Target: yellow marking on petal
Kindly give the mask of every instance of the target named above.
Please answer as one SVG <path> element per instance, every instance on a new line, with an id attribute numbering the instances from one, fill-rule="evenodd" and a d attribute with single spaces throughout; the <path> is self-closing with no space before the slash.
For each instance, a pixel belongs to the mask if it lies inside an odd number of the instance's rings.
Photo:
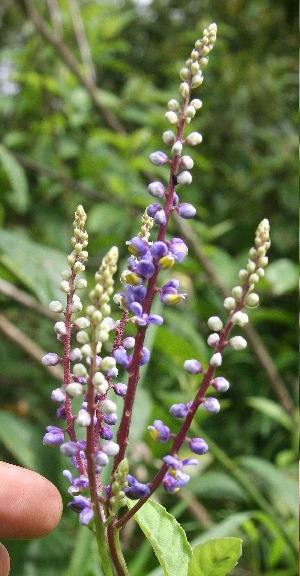
<path id="1" fill-rule="evenodd" d="M 158 262 L 161 268 L 164 269 L 168 269 L 172 268 L 175 263 L 175 261 L 174 257 L 170 255 L 163 256 L 165 257 L 160 258 L 159 262 Z"/>
<path id="2" fill-rule="evenodd" d="M 160 436 L 159 432 L 154 428 L 150 429 L 149 428 L 149 433 L 151 437 L 153 440 L 157 440 Z"/>

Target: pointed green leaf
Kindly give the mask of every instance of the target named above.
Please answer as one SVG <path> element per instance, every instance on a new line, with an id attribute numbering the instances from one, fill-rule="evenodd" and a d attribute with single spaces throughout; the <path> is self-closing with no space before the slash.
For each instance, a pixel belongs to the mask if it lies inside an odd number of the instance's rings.
<path id="1" fill-rule="evenodd" d="M 238 538 L 229 537 L 225 538 L 220 538 L 209 540 L 196 546 L 189 564 L 188 571 L 188 576 L 226 576 L 236 565 L 242 553 L 242 540 Z"/>
<path id="2" fill-rule="evenodd" d="M 9 151 L 9 150 L 0 143 L 0 162 L 8 180 L 11 188 L 8 200 L 15 211 L 21 213 L 25 211 L 29 203 L 28 186 L 24 169 L 21 165 Z"/>
<path id="3" fill-rule="evenodd" d="M 191 555 L 191 548 L 187 540 L 184 530 L 174 517 L 162 506 L 152 500 L 148 500 L 138 512 L 134 516 L 140 527 L 151 545 L 166 576 L 187 576 L 188 572 L 188 566 Z M 129 502 L 129 506 L 131 509 L 135 503 Z"/>
<path id="4" fill-rule="evenodd" d="M 32 424 L 19 418 L 13 414 L 4 410 L 0 410 L 0 441 L 9 453 L 14 457 L 18 464 L 22 466 L 28 467 L 33 470 L 37 470 L 38 466 L 36 460 L 37 456 L 36 447 L 36 443 L 41 441 L 37 434 L 37 433 Z"/>

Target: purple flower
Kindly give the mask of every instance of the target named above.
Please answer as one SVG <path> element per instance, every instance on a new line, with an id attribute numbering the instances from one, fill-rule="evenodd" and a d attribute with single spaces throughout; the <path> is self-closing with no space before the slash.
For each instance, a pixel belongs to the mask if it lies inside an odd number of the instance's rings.
<path id="1" fill-rule="evenodd" d="M 160 290 L 160 300 L 165 304 L 170 305 L 174 305 L 178 303 L 183 299 L 185 298 L 186 294 L 180 293 L 179 294 L 177 290 L 179 286 L 179 281 L 172 279 L 163 286 Z"/>
<path id="2" fill-rule="evenodd" d="M 105 440 L 112 440 L 114 434 L 111 429 L 109 425 L 102 425 L 100 429 L 100 437 Z"/>
<path id="3" fill-rule="evenodd" d="M 117 414 L 113 413 L 109 414 L 105 414 L 103 419 L 105 423 L 111 425 L 115 425 L 118 419 Z"/>
<path id="4" fill-rule="evenodd" d="M 167 221 L 166 213 L 165 212 L 163 209 L 157 211 L 154 217 L 154 222 L 158 225 L 165 225 Z"/>
<path id="5" fill-rule="evenodd" d="M 135 237 L 134 237 L 130 240 L 126 242 L 126 244 L 130 253 L 136 256 L 139 255 L 137 256 L 143 255 L 147 253 L 149 249 L 148 243 L 144 240 L 137 236 Z"/>
<path id="6" fill-rule="evenodd" d="M 116 395 L 123 397 L 126 395 L 127 389 L 127 385 L 123 383 L 116 383 L 113 387 L 113 389 Z"/>
<path id="7" fill-rule="evenodd" d="M 149 361 L 150 357 L 150 352 L 147 347 L 143 347 L 142 350 L 142 356 L 140 362 L 140 366 L 142 366 L 146 364 Z"/>
<path id="8" fill-rule="evenodd" d="M 42 364 L 46 366 L 54 366 L 58 364 L 60 360 L 60 357 L 55 353 L 49 353 L 45 355 L 44 355 L 42 359 Z"/>
<path id="9" fill-rule="evenodd" d="M 166 255 L 168 253 L 168 249 L 166 244 L 164 242 L 158 241 L 159 242 L 154 242 L 152 246 L 150 248 L 150 252 L 153 257 L 154 258 L 158 260 L 162 257 Z"/>
<path id="10" fill-rule="evenodd" d="M 169 162 L 169 158 L 168 157 L 164 152 L 160 151 L 156 151 L 152 153 L 151 153 L 149 157 L 151 163 L 155 165 L 156 166 L 162 166 Z"/>
<path id="11" fill-rule="evenodd" d="M 170 407 L 169 412 L 171 415 L 177 418 L 185 418 L 187 414 L 189 409 L 188 405 L 181 403 L 177 404 L 175 404 Z"/>
<path id="12" fill-rule="evenodd" d="M 76 512 L 80 514 L 79 520 L 82 525 L 86 525 L 90 522 L 93 517 L 93 510 L 91 504 L 90 499 L 87 498 L 82 496 L 74 496 L 72 502 L 68 503 L 68 507 L 69 507 Z"/>
<path id="13" fill-rule="evenodd" d="M 147 212 L 148 216 L 153 217 L 154 217 L 156 213 L 160 210 L 161 210 L 161 205 L 158 203 L 152 203 L 154 204 L 150 204 L 147 208 Z"/>
<path id="14" fill-rule="evenodd" d="M 113 356 L 118 364 L 123 365 L 124 369 L 128 371 L 130 366 L 131 358 L 130 356 L 127 356 L 126 351 L 124 347 L 120 346 L 120 347 L 115 350 L 114 349 Z"/>
<path id="15" fill-rule="evenodd" d="M 162 183 L 157 181 L 156 181 L 149 184 L 148 189 L 149 194 L 155 197 L 159 198 L 163 197 L 165 193 L 165 189 Z"/>
<path id="16" fill-rule="evenodd" d="M 44 436 L 43 439 L 43 443 L 44 445 L 57 446 L 61 445 L 64 441 L 64 432 L 59 428 L 55 426 L 47 426 L 46 428 L 47 432 Z"/>
<path id="17" fill-rule="evenodd" d="M 189 359 L 191 360 L 187 360 L 184 362 L 184 366 L 185 370 L 191 374 L 197 374 L 202 372 L 203 370 L 202 364 L 197 360 L 193 359 Z"/>
<path id="18" fill-rule="evenodd" d="M 64 455 L 69 457 L 77 455 L 80 452 L 81 448 L 80 444 L 79 442 L 75 442 L 71 441 L 65 443 L 60 446 L 60 450 L 62 453 Z"/>
<path id="19" fill-rule="evenodd" d="M 62 402 L 65 400 L 66 396 L 66 394 L 60 389 L 62 388 L 56 388 L 58 389 L 54 389 L 51 394 L 51 399 L 55 402 Z"/>
<path id="20" fill-rule="evenodd" d="M 154 264 L 150 261 L 145 259 L 141 260 L 140 260 L 137 266 L 136 271 L 137 274 L 142 276 L 147 279 L 151 277 L 153 274 L 155 270 Z"/>
<path id="21" fill-rule="evenodd" d="M 168 441 L 170 437 L 170 429 L 160 420 L 155 420 L 153 424 L 153 426 L 148 426 L 148 428 L 151 438 L 156 441 L 164 443 Z"/>
<path id="22" fill-rule="evenodd" d="M 178 205 L 176 209 L 176 210 L 181 217 L 185 219 L 189 219 L 194 217 L 196 213 L 196 210 L 194 206 L 188 203 L 183 203 L 179 205 Z"/>
<path id="23" fill-rule="evenodd" d="M 201 455 L 205 454 L 209 449 L 208 444 L 201 438 L 194 438 L 189 441 L 189 446 L 192 452 L 196 454 Z"/>
<path id="24" fill-rule="evenodd" d="M 126 496 L 132 499 L 138 499 L 150 493 L 150 491 L 149 487 L 145 484 L 140 483 L 136 478 L 130 475 L 127 475 L 127 480 L 130 485 L 124 490 L 126 494 Z"/>
<path id="25" fill-rule="evenodd" d="M 211 383 L 212 385 L 215 389 L 216 390 L 220 392 L 226 392 L 229 388 L 229 382 L 223 377 L 222 376 L 214 378 Z"/>
<path id="26" fill-rule="evenodd" d="M 173 238 L 168 244 L 169 249 L 172 253 L 174 257 L 176 263 L 180 263 L 186 256 L 188 253 L 188 248 L 184 242 L 179 238 Z"/>
<path id="27" fill-rule="evenodd" d="M 175 476 L 174 476 L 168 472 L 165 475 L 162 481 L 162 484 L 165 489 L 168 493 L 173 494 L 177 492 L 189 482 L 190 478 L 190 476 L 180 471 L 176 471 L 176 472 Z"/>

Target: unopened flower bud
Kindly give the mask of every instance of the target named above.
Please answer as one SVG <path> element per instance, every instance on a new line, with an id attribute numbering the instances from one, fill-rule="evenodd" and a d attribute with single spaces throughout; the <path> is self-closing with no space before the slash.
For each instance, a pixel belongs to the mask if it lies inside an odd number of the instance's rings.
<path id="1" fill-rule="evenodd" d="M 195 116 L 196 112 L 195 108 L 193 106 L 189 105 L 186 109 L 184 114 L 185 118 L 193 118 Z"/>
<path id="2" fill-rule="evenodd" d="M 218 413 L 220 410 L 220 405 L 217 399 L 212 397 L 208 397 L 207 399 L 206 397 L 203 403 L 203 406 L 205 410 L 211 413 Z"/>
<path id="3" fill-rule="evenodd" d="M 194 75 L 192 79 L 192 88 L 196 88 L 202 84 L 203 82 L 203 77 L 201 73 Z"/>
<path id="4" fill-rule="evenodd" d="M 208 444 L 201 438 L 192 438 L 189 442 L 189 444 L 190 450 L 196 454 L 201 455 L 205 454 L 209 449 Z"/>
<path id="5" fill-rule="evenodd" d="M 176 137 L 174 132 L 170 130 L 169 131 L 165 131 L 162 135 L 162 138 L 163 140 L 166 144 L 171 145 L 176 141 Z"/>
<path id="6" fill-rule="evenodd" d="M 103 358 L 100 364 L 100 366 L 101 370 L 105 372 L 110 370 L 111 369 L 116 366 L 116 360 L 112 357 L 108 356 L 104 358 Z"/>
<path id="7" fill-rule="evenodd" d="M 54 326 L 54 330 L 56 334 L 61 335 L 65 335 L 66 333 L 66 326 L 64 322 L 56 322 Z"/>
<path id="8" fill-rule="evenodd" d="M 196 208 L 192 205 L 188 203 L 183 203 L 179 205 L 176 208 L 177 213 L 183 218 L 185 219 L 189 219 L 194 217 L 196 213 Z"/>
<path id="9" fill-rule="evenodd" d="M 155 197 L 159 198 L 165 195 L 165 189 L 162 183 L 158 181 L 156 181 L 151 183 L 148 186 L 148 190 L 149 194 Z"/>
<path id="10" fill-rule="evenodd" d="M 211 334 L 210 334 L 207 340 L 208 345 L 212 347 L 215 347 L 218 343 L 220 339 L 220 338 L 219 334 L 215 333 Z"/>
<path id="11" fill-rule="evenodd" d="M 195 146 L 201 143 L 202 141 L 202 136 L 200 133 L 196 132 L 192 132 L 186 137 L 186 141 L 189 145 L 194 146 Z"/>
<path id="12" fill-rule="evenodd" d="M 79 426 L 83 427 L 87 427 L 90 425 L 91 421 L 91 417 L 89 413 L 86 410 L 82 409 L 80 410 L 79 410 L 76 421 Z"/>
<path id="13" fill-rule="evenodd" d="M 253 308 L 257 307 L 259 304 L 259 298 L 258 294 L 254 293 L 251 293 L 247 296 L 246 301 L 246 306 Z"/>
<path id="14" fill-rule="evenodd" d="M 70 351 L 70 353 L 69 357 L 71 362 L 79 362 L 82 358 L 81 350 L 78 348 L 74 348 L 74 349 Z"/>
<path id="15" fill-rule="evenodd" d="M 172 111 L 168 111 L 165 115 L 165 117 L 166 121 L 173 125 L 177 125 L 178 123 L 178 117 L 176 113 Z"/>
<path id="16" fill-rule="evenodd" d="M 182 151 L 183 147 L 182 143 L 180 141 L 176 141 L 173 145 L 172 148 L 171 153 L 172 151 L 172 155 L 180 155 Z"/>
<path id="17" fill-rule="evenodd" d="M 76 285 L 76 289 L 79 290 L 86 289 L 87 287 L 87 283 L 86 279 L 82 278 L 80 279 L 79 279 Z"/>
<path id="18" fill-rule="evenodd" d="M 183 82 L 179 87 L 179 91 L 182 97 L 185 98 L 189 95 L 190 90 L 189 85 L 187 82 Z"/>
<path id="19" fill-rule="evenodd" d="M 74 326 L 77 328 L 81 330 L 83 330 L 90 326 L 90 322 L 87 318 L 83 317 L 82 317 L 75 319 Z"/>
<path id="20" fill-rule="evenodd" d="M 118 444 L 114 442 L 110 441 L 104 441 L 101 445 L 101 450 L 108 456 L 114 456 L 118 454 L 120 448 Z"/>
<path id="21" fill-rule="evenodd" d="M 190 156 L 186 155 L 185 155 L 181 157 L 180 162 L 180 166 L 183 168 L 190 170 L 192 169 L 194 165 L 194 161 L 193 160 Z"/>
<path id="22" fill-rule="evenodd" d="M 228 310 L 230 311 L 234 309 L 236 305 L 236 302 L 234 298 L 232 297 L 226 297 L 224 301 L 224 307 Z"/>
<path id="23" fill-rule="evenodd" d="M 217 316 L 213 316 L 209 318 L 207 322 L 209 328 L 212 330 L 216 331 L 216 332 L 221 330 L 223 327 L 223 323 L 221 319 Z"/>
<path id="24" fill-rule="evenodd" d="M 187 185 L 191 184 L 192 180 L 192 176 L 190 172 L 186 171 L 182 171 L 177 177 L 177 180 L 178 184 Z"/>
<path id="25" fill-rule="evenodd" d="M 169 162 L 169 158 L 168 157 L 164 152 L 160 151 L 156 151 L 156 152 L 151 153 L 149 157 L 151 163 L 156 166 L 162 166 Z"/>
<path id="26" fill-rule="evenodd" d="M 239 336 L 233 336 L 229 341 L 229 345 L 235 350 L 242 350 L 246 348 L 247 344 L 247 342 L 243 337 Z"/>
<path id="27" fill-rule="evenodd" d="M 69 397 L 74 398 L 78 398 L 83 395 L 84 391 L 83 386 L 80 384 L 75 382 L 71 382 L 73 383 L 68 384 L 66 388 L 66 392 Z"/>
<path id="28" fill-rule="evenodd" d="M 63 280 L 60 284 L 60 290 L 65 293 L 68 294 L 70 291 L 70 285 L 68 281 L 67 280 Z"/>
<path id="29" fill-rule="evenodd" d="M 117 408 L 116 404 L 112 401 L 108 399 L 106 399 L 99 402 L 99 408 L 102 412 L 104 414 L 110 414 L 116 412 Z"/>
<path id="30" fill-rule="evenodd" d="M 62 302 L 56 301 L 51 301 L 49 305 L 49 308 L 51 312 L 58 313 L 63 312 L 63 307 L 61 303 Z"/>
<path id="31" fill-rule="evenodd" d="M 232 323 L 242 327 L 246 325 L 247 324 L 249 319 L 247 314 L 241 311 L 237 311 L 239 312 L 234 313 L 232 317 L 231 316 Z"/>
<path id="32" fill-rule="evenodd" d="M 189 69 L 185 67 L 180 70 L 180 76 L 182 80 L 186 80 L 188 79 L 190 75 L 190 71 Z"/>
<path id="33" fill-rule="evenodd" d="M 180 109 L 180 106 L 177 100 L 175 99 L 171 99 L 170 101 L 169 99 L 168 106 L 169 110 L 176 112 Z"/>
<path id="34" fill-rule="evenodd" d="M 221 377 L 216 377 L 211 383 L 212 385 L 215 389 L 216 390 L 220 392 L 226 392 L 229 388 L 229 383 L 224 377 L 220 376 Z"/>
<path id="35" fill-rule="evenodd" d="M 46 366 L 54 366 L 58 364 L 60 360 L 60 357 L 55 353 L 49 353 L 45 355 L 44 355 L 42 359 L 42 364 Z"/>
<path id="36" fill-rule="evenodd" d="M 197 374 L 202 372 L 203 370 L 202 364 L 197 360 L 193 359 L 189 359 L 191 360 L 186 360 L 184 363 L 184 369 L 188 372 L 192 374 Z"/>
<path id="37" fill-rule="evenodd" d="M 211 357 L 210 361 L 210 365 L 216 367 L 217 367 L 221 366 L 222 362 L 222 358 L 221 353 L 217 352 Z"/>
<path id="38" fill-rule="evenodd" d="M 240 301 L 242 297 L 243 293 L 243 290 L 241 286 L 237 286 L 232 289 L 232 295 L 236 302 Z"/>

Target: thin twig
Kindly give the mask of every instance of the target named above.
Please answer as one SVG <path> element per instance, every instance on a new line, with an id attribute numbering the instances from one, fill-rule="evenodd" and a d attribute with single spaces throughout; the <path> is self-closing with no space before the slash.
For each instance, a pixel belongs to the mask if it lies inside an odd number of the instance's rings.
<path id="1" fill-rule="evenodd" d="M 61 40 L 57 33 L 52 31 L 45 21 L 39 14 L 34 7 L 31 0 L 25 0 L 25 4 L 27 11 L 29 17 L 35 26 L 37 31 L 41 33 L 43 37 L 47 39 L 57 51 L 66 65 L 74 74 L 78 79 L 80 83 L 84 86 L 91 97 L 97 110 L 101 112 L 105 120 L 114 132 L 124 134 L 125 132 L 124 128 L 115 115 L 103 105 L 96 86 L 81 70 L 80 66 L 69 49 Z"/>
<path id="2" fill-rule="evenodd" d="M 74 29 L 83 64 L 85 65 L 87 75 L 91 83 L 95 85 L 96 81 L 96 73 L 88 40 L 86 34 L 84 25 L 79 5 L 78 6 L 77 0 L 68 0 L 68 3 L 70 11 Z"/>
<path id="3" fill-rule="evenodd" d="M 38 313 L 39 315 L 44 316 L 52 320 L 54 319 L 54 314 L 49 310 L 40 304 L 36 299 L 6 280 L 0 278 L 0 292 L 8 296 L 22 305 Z"/>
<path id="4" fill-rule="evenodd" d="M 255 354 L 264 370 L 273 389 L 280 403 L 287 413 L 294 418 L 295 410 L 293 403 L 286 386 L 279 374 L 275 365 L 259 335 L 253 326 L 247 326 L 243 327 Z M 205 255 L 199 243 L 199 239 L 191 227 L 186 225 L 175 213 L 176 224 L 183 238 L 192 249 L 195 256 L 222 297 L 228 297 L 228 292 L 219 277 L 214 267 Z"/>
<path id="5" fill-rule="evenodd" d="M 41 367 L 48 371 L 50 375 L 58 380 L 62 383 L 63 379 L 63 370 L 61 366 L 44 366 L 41 362 L 41 358 L 47 353 L 37 345 L 23 332 L 18 328 L 4 315 L 0 313 L 0 329 L 10 340 L 14 342 L 28 354 L 32 358 L 39 363 Z"/>
<path id="6" fill-rule="evenodd" d="M 47 0 L 49 11 L 51 18 L 53 26 L 58 36 L 62 37 L 63 35 L 63 31 L 60 12 L 60 9 L 58 5 L 57 0 Z"/>

